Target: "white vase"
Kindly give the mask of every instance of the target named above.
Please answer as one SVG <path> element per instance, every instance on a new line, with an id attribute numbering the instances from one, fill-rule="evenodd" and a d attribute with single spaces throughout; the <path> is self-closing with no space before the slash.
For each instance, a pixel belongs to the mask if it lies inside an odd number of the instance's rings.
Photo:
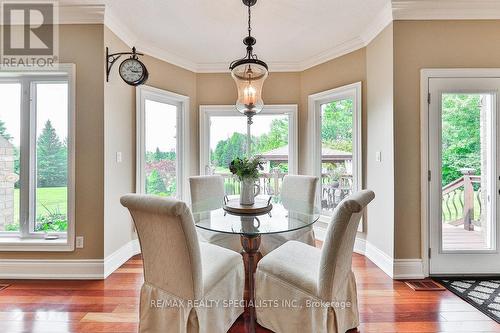
<path id="1" fill-rule="evenodd" d="M 252 179 L 244 179 L 241 181 L 240 198 L 240 204 L 243 205 L 253 205 L 255 201 L 255 197 L 260 193 L 260 186 Z"/>

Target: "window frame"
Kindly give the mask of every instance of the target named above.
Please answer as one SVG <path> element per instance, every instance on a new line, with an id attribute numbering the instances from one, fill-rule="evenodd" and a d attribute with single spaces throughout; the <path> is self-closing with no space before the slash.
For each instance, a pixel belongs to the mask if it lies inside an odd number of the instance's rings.
<path id="1" fill-rule="evenodd" d="M 21 83 L 20 151 L 21 155 L 20 182 L 29 185 L 20 187 L 20 207 L 19 211 L 20 227 L 19 232 L 0 231 L 0 251 L 73 251 L 75 239 L 75 112 L 75 80 L 76 66 L 72 64 L 58 64 L 55 68 L 33 67 L 1 68 L 0 83 Z M 45 239 L 46 233 L 34 231 L 36 198 L 36 84 L 45 83 L 55 83 L 63 82 L 68 84 L 68 128 L 67 147 L 68 151 L 67 208 L 68 227 L 66 232 L 51 232 L 47 234 L 59 236 L 57 240 L 51 240 Z"/>
<path id="2" fill-rule="evenodd" d="M 145 101 L 148 100 L 173 105 L 177 107 L 177 120 L 176 127 L 177 131 L 176 136 L 176 171 L 177 190 L 176 199 L 187 200 L 187 193 L 188 185 L 187 176 L 189 172 L 189 158 L 186 147 L 189 147 L 189 117 L 190 97 L 146 85 L 136 87 L 136 193 L 145 193 L 145 146 Z"/>
<path id="3" fill-rule="evenodd" d="M 207 175 L 207 167 L 210 163 L 210 117 L 239 117 L 244 116 L 236 110 L 234 105 L 199 105 L 200 119 L 200 154 L 199 175 Z M 289 169 L 288 174 L 298 174 L 298 106 L 295 104 L 283 104 L 281 105 L 265 105 L 264 109 L 254 117 L 259 117 L 259 115 L 289 115 L 289 136 L 288 140 L 289 148 L 289 157 L 288 161 Z"/>
<path id="4" fill-rule="evenodd" d="M 310 159 L 311 157 L 310 174 L 321 178 L 321 170 L 322 166 L 321 159 L 321 148 L 322 144 L 321 135 L 322 120 L 321 111 L 321 105 L 332 102 L 347 99 L 353 99 L 353 155 L 353 187 L 354 191 L 361 191 L 363 184 L 363 179 L 362 168 L 363 164 L 362 151 L 362 81 L 350 84 L 314 94 L 308 96 L 308 104 L 310 124 L 309 134 L 310 142 Z M 321 220 L 328 223 L 332 217 L 324 214 L 322 209 Z M 317 192 L 317 203 L 321 202 L 321 180 Z M 362 231 L 362 224 L 361 222 L 358 231 Z"/>

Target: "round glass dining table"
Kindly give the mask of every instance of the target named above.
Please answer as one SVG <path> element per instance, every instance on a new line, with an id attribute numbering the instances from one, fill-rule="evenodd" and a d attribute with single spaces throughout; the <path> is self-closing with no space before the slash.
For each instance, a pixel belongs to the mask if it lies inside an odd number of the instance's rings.
<path id="1" fill-rule="evenodd" d="M 253 306 L 254 300 L 254 275 L 258 261 L 263 257 L 259 251 L 261 240 L 261 235 L 283 233 L 295 231 L 312 226 L 320 218 L 319 209 L 306 209 L 299 209 L 305 203 L 298 203 L 295 207 L 287 209 L 280 203 L 274 202 L 272 208 L 269 212 L 256 214 L 251 213 L 241 214 L 231 213 L 222 207 L 210 210 L 198 212 L 193 212 L 196 227 L 207 230 L 220 233 L 240 235 L 241 242 L 243 249 L 242 255 L 245 265 L 246 276 L 244 293 L 249 316 L 246 321 L 249 325 L 247 331 L 251 332 L 255 332 L 255 310 Z M 255 200 L 265 200 L 260 197 Z"/>

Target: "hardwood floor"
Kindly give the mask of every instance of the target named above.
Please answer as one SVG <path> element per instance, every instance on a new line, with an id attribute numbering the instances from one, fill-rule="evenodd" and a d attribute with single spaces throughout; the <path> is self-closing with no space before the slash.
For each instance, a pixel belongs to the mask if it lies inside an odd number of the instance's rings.
<path id="1" fill-rule="evenodd" d="M 137 331 L 137 316 L 140 288 L 143 281 L 141 260 L 138 255 L 130 260 L 104 281 L 36 281 L 32 280 L 0 281 L 11 285 L 0 292 L 0 332 L 11 333 L 27 332 L 46 333 L 73 332 L 124 333 Z M 357 281 L 361 324 L 358 332 L 500 332 L 500 326 L 477 310 L 448 291 L 430 292 L 414 292 L 402 282 L 393 281 L 365 257 L 356 254 L 353 259 L 353 266 Z M 242 332 L 243 321 L 241 319 L 232 326 L 231 333 Z M 258 333 L 271 332 L 259 328 Z"/>

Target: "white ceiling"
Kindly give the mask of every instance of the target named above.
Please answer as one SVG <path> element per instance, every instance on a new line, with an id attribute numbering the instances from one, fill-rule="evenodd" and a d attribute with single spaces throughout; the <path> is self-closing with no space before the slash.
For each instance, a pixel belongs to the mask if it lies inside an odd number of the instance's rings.
<path id="1" fill-rule="evenodd" d="M 167 0 L 106 0 L 106 16 L 119 23 L 122 30 L 129 30 L 129 42 L 149 53 L 159 53 L 184 67 L 200 71 L 225 70 L 231 61 L 244 55 L 245 51 L 242 39 L 246 35 L 247 11 L 241 0 Z M 252 22 L 253 34 L 257 41 L 255 52 L 263 60 L 270 63 L 271 70 L 303 69 L 316 59 L 321 63 L 325 56 L 330 58 L 355 44 L 363 44 L 363 35 L 378 13 L 390 4 L 390 0 L 258 0 L 256 5 L 252 8 Z"/>
<path id="2" fill-rule="evenodd" d="M 253 36 L 257 39 L 255 53 L 270 65 L 270 71 L 300 71 L 342 55 L 367 45 L 382 29 L 394 19 L 485 19 L 500 18 L 500 0 L 258 0 L 252 11 Z M 226 72 L 231 61 L 244 55 L 245 49 L 241 39 L 246 35 L 247 15 L 246 7 L 238 0 L 60 0 L 60 13 L 61 23 L 100 23 L 103 17 L 106 25 L 130 46 L 136 46 L 138 50 L 187 69 L 198 72 Z"/>

